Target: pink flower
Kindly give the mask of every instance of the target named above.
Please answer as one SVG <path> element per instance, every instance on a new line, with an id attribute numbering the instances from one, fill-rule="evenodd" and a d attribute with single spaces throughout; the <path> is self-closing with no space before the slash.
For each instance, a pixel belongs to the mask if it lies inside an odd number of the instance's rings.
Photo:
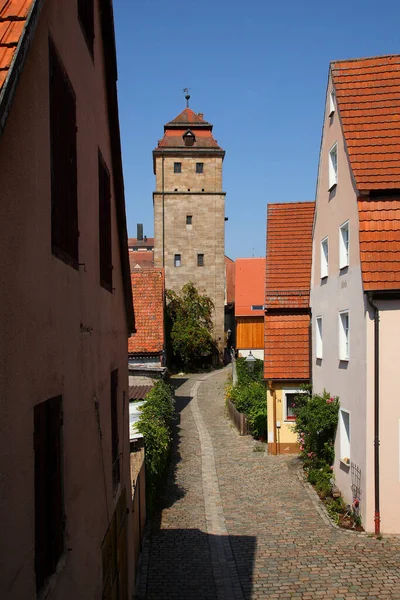
<path id="1" fill-rule="evenodd" d="M 330 470 L 332 470 L 333 472 L 334 467 L 332 466 L 330 466 Z"/>
<path id="2" fill-rule="evenodd" d="M 300 451 L 303 451 L 304 450 L 304 446 L 300 445 Z"/>
<path id="3" fill-rule="evenodd" d="M 306 455 L 310 458 L 313 456 L 313 453 L 311 452 Z"/>

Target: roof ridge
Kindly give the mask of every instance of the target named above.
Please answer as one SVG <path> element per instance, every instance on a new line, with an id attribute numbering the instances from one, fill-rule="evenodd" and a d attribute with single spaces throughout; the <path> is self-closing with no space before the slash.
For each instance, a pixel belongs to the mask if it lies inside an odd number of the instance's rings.
<path id="1" fill-rule="evenodd" d="M 381 55 L 362 57 L 357 58 L 341 59 L 334 60 L 330 61 L 330 65 L 336 64 L 338 63 L 355 62 L 355 63 L 364 61 L 368 60 L 372 60 L 376 59 L 377 60 L 387 58 L 399 58 L 400 60 L 400 54 L 384 54 L 386 55 Z"/>

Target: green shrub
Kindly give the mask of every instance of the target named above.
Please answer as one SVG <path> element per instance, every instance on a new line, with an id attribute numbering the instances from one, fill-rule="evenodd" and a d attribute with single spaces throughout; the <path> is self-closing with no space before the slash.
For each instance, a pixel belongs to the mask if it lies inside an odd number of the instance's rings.
<path id="1" fill-rule="evenodd" d="M 257 438 L 266 436 L 267 424 L 267 414 L 266 391 L 265 384 L 261 381 L 251 380 L 246 384 L 240 384 L 234 387 L 229 387 L 227 391 L 228 396 L 235 405 L 236 409 L 240 412 L 246 415 L 253 436 Z"/>
<path id="2" fill-rule="evenodd" d="M 174 411 L 174 404 L 172 387 L 159 380 L 146 397 L 146 401 L 142 408 L 137 428 L 139 432 L 143 434 L 145 443 L 146 492 L 147 507 L 150 514 L 154 507 L 158 496 L 160 485 L 162 484 L 168 464 L 172 437 L 171 428 Z"/>
<path id="3" fill-rule="evenodd" d="M 263 371 L 264 365 L 262 360 L 258 359 L 255 360 L 253 371 L 250 371 L 246 363 L 246 358 L 241 357 L 236 360 L 236 368 L 238 380 L 238 386 L 245 385 L 253 381 L 262 382 L 263 380 Z"/>

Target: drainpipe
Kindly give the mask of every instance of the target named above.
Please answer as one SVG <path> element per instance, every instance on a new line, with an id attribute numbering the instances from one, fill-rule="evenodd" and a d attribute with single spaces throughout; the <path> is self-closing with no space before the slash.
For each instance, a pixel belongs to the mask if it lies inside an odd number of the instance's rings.
<path id="1" fill-rule="evenodd" d="M 380 524 L 381 520 L 380 515 L 380 494 L 379 481 L 380 477 L 379 448 L 380 443 L 379 438 L 379 322 L 380 318 L 379 313 L 379 309 L 373 301 L 373 293 L 367 294 L 368 301 L 374 312 L 374 483 L 375 505 L 375 513 L 374 517 L 375 529 L 375 534 L 380 535 Z"/>
<path id="2" fill-rule="evenodd" d="M 273 402 L 273 428 L 274 440 L 275 450 L 274 454 L 277 455 L 278 453 L 277 433 L 276 418 L 277 411 L 276 408 L 276 391 L 273 386 L 273 382 L 272 380 L 268 380 L 268 386 L 272 394 Z"/>
<path id="3" fill-rule="evenodd" d="M 165 197 L 164 174 L 164 161 L 165 159 L 163 151 L 162 154 L 162 264 L 164 269 L 165 267 L 165 219 L 164 206 Z"/>

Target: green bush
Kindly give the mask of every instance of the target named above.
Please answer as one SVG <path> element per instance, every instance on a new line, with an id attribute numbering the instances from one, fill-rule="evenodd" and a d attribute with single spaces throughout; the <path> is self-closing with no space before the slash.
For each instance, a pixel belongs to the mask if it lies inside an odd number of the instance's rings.
<path id="1" fill-rule="evenodd" d="M 261 381 L 250 380 L 247 384 L 241 384 L 229 389 L 228 395 L 238 411 L 246 415 L 253 436 L 257 438 L 266 436 L 267 424 L 267 414 L 266 391 L 265 384 Z"/>
<path id="2" fill-rule="evenodd" d="M 145 443 L 146 492 L 147 506 L 149 513 L 151 513 L 155 505 L 160 487 L 167 469 L 172 438 L 171 428 L 174 411 L 174 404 L 172 387 L 159 380 L 146 397 L 146 401 L 142 408 L 137 428 L 139 432 L 143 434 Z"/>
<path id="3" fill-rule="evenodd" d="M 250 371 L 246 363 L 246 358 L 241 357 L 236 360 L 236 368 L 238 380 L 238 386 L 245 385 L 253 381 L 257 381 L 261 383 L 263 380 L 263 372 L 264 364 L 262 360 L 258 359 L 255 360 L 253 371 Z"/>

